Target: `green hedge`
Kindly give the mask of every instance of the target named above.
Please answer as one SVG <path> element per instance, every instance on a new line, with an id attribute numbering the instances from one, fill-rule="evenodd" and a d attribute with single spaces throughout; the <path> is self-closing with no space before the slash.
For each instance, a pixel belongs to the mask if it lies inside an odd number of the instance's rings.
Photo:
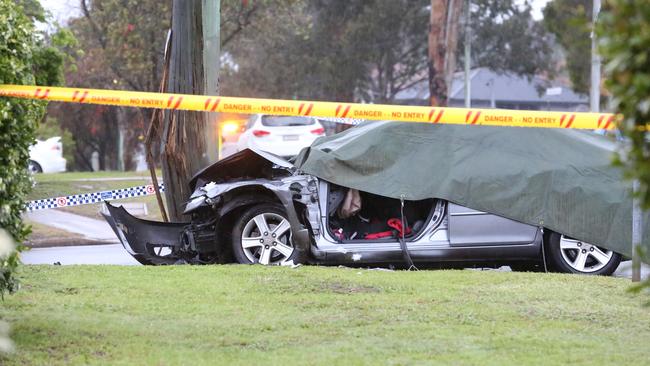
<path id="1" fill-rule="evenodd" d="M 31 181 L 26 169 L 26 165 L 29 157 L 29 146 L 33 143 L 35 130 L 44 113 L 45 103 L 12 98 L 0 97 L 0 227 L 10 235 L 16 243 L 22 243 L 29 233 L 29 228 L 24 225 L 21 219 L 24 203 L 24 198 L 31 186 Z M 35 84 L 33 55 L 37 47 L 33 25 L 20 8 L 13 0 L 0 0 L 0 84 Z M 0 259 L 0 295 L 17 289 L 15 270 L 18 263 L 17 251 Z"/>
<path id="2" fill-rule="evenodd" d="M 605 61 L 606 85 L 612 96 L 612 105 L 616 112 L 620 113 L 625 117 L 617 124 L 621 130 L 632 142 L 630 154 L 623 160 L 628 177 L 640 180 L 643 204 L 645 208 L 650 208 L 650 137 L 645 127 L 650 121 L 650 0 L 611 0 L 605 2 L 605 9 L 601 12 L 598 27 L 600 43 L 600 52 Z"/>
<path id="3" fill-rule="evenodd" d="M 650 135 L 648 129 L 650 122 L 650 0 L 609 0 L 604 3 L 604 9 L 601 13 L 597 29 L 600 42 L 600 52 L 605 60 L 606 85 L 612 96 L 612 105 L 616 112 L 624 116 L 618 124 L 619 129 L 632 142 L 626 157 L 621 157 L 618 162 L 623 165 L 627 176 L 640 182 L 639 194 L 644 208 L 650 210 Z M 650 277 L 645 283 L 637 287 L 637 291 L 650 287 Z M 650 263 L 650 253 L 643 253 L 645 262 Z"/>

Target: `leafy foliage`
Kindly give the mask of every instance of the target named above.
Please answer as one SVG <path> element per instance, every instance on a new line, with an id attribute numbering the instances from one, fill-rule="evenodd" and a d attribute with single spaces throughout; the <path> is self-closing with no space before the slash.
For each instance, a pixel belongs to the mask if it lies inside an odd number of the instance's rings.
<path id="1" fill-rule="evenodd" d="M 427 79 L 427 41 L 431 2 L 427 0 L 300 0 L 288 5 L 283 3 L 274 7 L 260 8 L 255 21 L 224 49 L 234 60 L 238 70 L 227 69 L 222 71 L 224 94 L 265 97 L 393 103 L 397 93 Z M 473 62 L 476 67 L 482 66 L 526 76 L 551 73 L 551 51 L 549 35 L 541 23 L 533 20 L 530 7 L 511 0 L 501 1 L 476 0 L 472 2 Z M 458 52 L 462 59 L 462 45 Z"/>
<path id="2" fill-rule="evenodd" d="M 534 21 L 532 17 L 530 4 L 509 0 L 494 1 L 490 0 L 474 0 L 470 9 L 471 21 L 472 67 L 486 67 L 498 72 L 508 72 L 531 78 L 536 75 L 545 73 L 551 77 L 553 73 L 552 64 L 552 53 L 549 35 L 541 22 Z M 459 59 L 464 63 L 464 26 L 463 33 L 459 40 Z"/>
<path id="3" fill-rule="evenodd" d="M 363 8 L 358 20 L 350 24 L 351 41 L 354 49 L 362 62 L 365 74 L 360 81 L 357 91 L 361 100 L 379 103 L 393 103 L 397 93 L 410 87 L 427 78 L 427 31 L 429 24 L 429 12 L 424 2 L 416 2 L 403 0 L 391 1 L 382 0 L 370 3 Z"/>
<path id="4" fill-rule="evenodd" d="M 256 20 L 250 27 L 239 34 L 236 42 L 225 45 L 225 51 L 234 58 L 238 70 L 226 69 L 222 71 L 224 94 L 282 98 L 300 98 L 321 100 L 391 102 L 399 91 L 409 87 L 415 82 L 426 78 L 428 11 L 428 0 L 296 0 L 259 8 Z"/>
<path id="5" fill-rule="evenodd" d="M 21 243 L 29 233 L 29 229 L 22 223 L 20 215 L 23 210 L 24 198 L 32 185 L 25 166 L 29 156 L 29 146 L 33 143 L 35 130 L 44 111 L 43 103 L 30 100 L 5 98 L 0 98 L 0 168 L 0 227 L 7 231 L 16 243 Z M 33 25 L 20 6 L 9 0 L 0 0 L 0 84 L 33 84 L 35 80 L 34 74 L 36 41 L 34 37 Z M 19 262 L 17 252 L 0 259 L 0 293 L 15 291 L 18 285 L 14 272 Z"/>
<path id="6" fill-rule="evenodd" d="M 56 48 L 63 49 L 76 65 L 75 69 L 66 70 L 66 83 L 71 86 L 147 91 L 158 91 L 163 72 L 163 56 L 171 18 L 171 1 L 143 0 L 106 0 L 100 1 L 82 0 L 80 4 L 82 16 L 68 20 L 67 30 L 79 41 L 77 45 Z M 124 133 L 125 167 L 128 171 L 136 163 L 131 159 L 142 140 L 151 118 L 152 109 L 144 109 L 52 103 L 49 109 L 50 115 L 58 120 L 65 130 L 74 131 L 75 145 L 66 150 L 74 153 L 74 169 L 91 170 L 91 153 L 98 151 L 101 170 L 118 168 L 117 155 L 118 125 Z M 261 8 L 279 3 L 271 0 L 221 0 L 222 44 L 227 43 L 251 25 Z"/>
<path id="7" fill-rule="evenodd" d="M 622 157 L 619 162 L 624 165 L 627 177 L 640 181 L 639 198 L 644 209 L 650 209 L 650 135 L 648 128 L 650 121 L 650 2 L 643 0 L 609 0 L 606 9 L 600 15 L 601 19 L 598 25 L 598 33 L 600 41 L 600 52 L 606 60 L 607 87 L 613 96 L 612 107 L 623 116 L 618 125 L 623 134 L 630 140 L 631 144 L 626 157 Z M 637 289 L 650 288 L 650 279 Z"/>
<path id="8" fill-rule="evenodd" d="M 640 195 L 644 209 L 650 208 L 650 136 L 647 127 L 650 122 L 650 2 L 639 0 L 611 0 L 609 10 L 601 13 L 599 27 L 600 51 L 606 61 L 607 87 L 613 96 L 612 101 L 613 108 L 624 116 L 619 122 L 618 126 L 631 142 L 631 148 L 624 162 L 628 178 L 639 179 L 641 186 Z"/>
<path id="9" fill-rule="evenodd" d="M 544 25 L 550 32 L 554 34 L 557 40 L 566 52 L 566 65 L 574 90 L 578 92 L 585 93 L 589 92 L 590 82 L 590 70 L 591 36 L 592 25 L 591 21 L 592 15 L 592 0 L 554 0 L 547 5 L 544 9 Z"/>
<path id="10" fill-rule="evenodd" d="M 73 58 L 67 52 L 76 52 L 78 43 L 71 31 L 65 28 L 59 28 L 52 36 L 44 35 L 48 38 L 38 40 L 38 44 L 34 51 L 34 68 L 36 85 L 64 85 L 63 73 L 65 69 L 70 72 L 76 72 L 76 66 Z"/>

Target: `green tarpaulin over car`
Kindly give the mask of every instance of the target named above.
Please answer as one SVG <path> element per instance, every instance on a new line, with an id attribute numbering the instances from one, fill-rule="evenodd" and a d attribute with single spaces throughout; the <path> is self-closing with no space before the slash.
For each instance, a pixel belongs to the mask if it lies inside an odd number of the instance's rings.
<path id="1" fill-rule="evenodd" d="M 388 197 L 415 200 L 429 198 L 441 198 L 474 209 L 488 212 L 533 225 L 542 226 L 551 230 L 631 256 L 632 207 L 631 182 L 623 180 L 621 170 L 611 164 L 616 145 L 604 137 L 583 131 L 559 129 L 444 125 L 390 122 L 367 122 L 338 134 L 319 139 L 296 158 L 296 165 L 300 170 L 336 184 Z M 644 243 L 649 236 L 650 218 L 644 213 Z"/>

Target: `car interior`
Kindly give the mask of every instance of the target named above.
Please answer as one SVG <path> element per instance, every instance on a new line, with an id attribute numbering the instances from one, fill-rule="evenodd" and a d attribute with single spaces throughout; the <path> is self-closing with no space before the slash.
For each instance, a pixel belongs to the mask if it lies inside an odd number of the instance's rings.
<path id="1" fill-rule="evenodd" d="M 328 192 L 327 211 L 328 229 L 331 236 L 339 242 L 363 242 L 367 241 L 380 242 L 395 242 L 403 232 L 406 240 L 416 237 L 426 226 L 435 206 L 435 199 L 429 199 L 414 201 L 405 200 L 403 211 L 399 199 L 390 198 L 336 185 L 330 183 Z M 405 224 L 402 227 L 402 211 Z"/>

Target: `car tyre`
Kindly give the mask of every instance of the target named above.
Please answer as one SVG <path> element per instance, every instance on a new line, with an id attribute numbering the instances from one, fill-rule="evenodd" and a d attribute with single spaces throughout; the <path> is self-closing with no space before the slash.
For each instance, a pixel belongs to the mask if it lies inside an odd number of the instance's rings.
<path id="1" fill-rule="evenodd" d="M 28 165 L 28 171 L 33 174 L 38 173 L 42 173 L 43 171 L 41 165 L 36 162 L 32 160 L 29 160 Z"/>
<path id="2" fill-rule="evenodd" d="M 611 275 L 617 268 L 621 260 L 621 255 L 610 250 L 567 237 L 557 233 L 551 233 L 548 238 L 546 245 L 546 258 L 550 268 L 556 272 L 585 274 L 590 275 Z"/>
<path id="3" fill-rule="evenodd" d="M 244 211 L 240 218 L 236 220 L 233 228 L 232 239 L 233 254 L 237 262 L 243 264 L 279 265 L 292 260 L 297 252 L 292 245 L 290 225 L 285 211 L 281 205 L 272 203 L 264 203 L 252 207 Z"/>

